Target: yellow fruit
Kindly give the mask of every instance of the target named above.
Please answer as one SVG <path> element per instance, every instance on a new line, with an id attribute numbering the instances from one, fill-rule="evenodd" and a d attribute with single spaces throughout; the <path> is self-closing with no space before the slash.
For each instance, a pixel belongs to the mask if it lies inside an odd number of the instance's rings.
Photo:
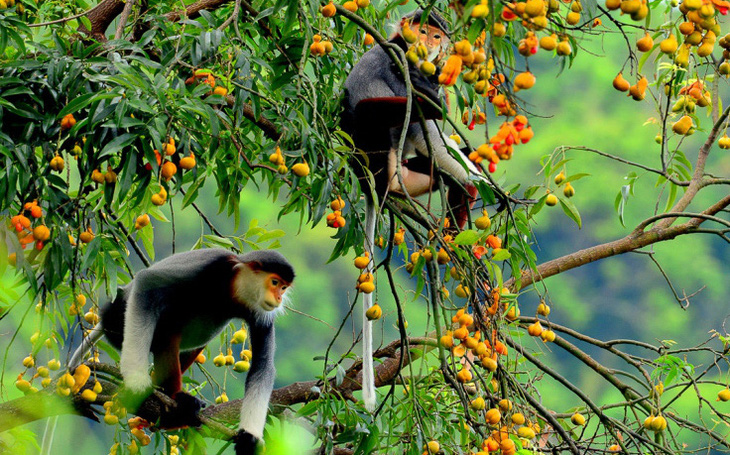
<path id="1" fill-rule="evenodd" d="M 424 61 L 420 66 L 420 70 L 424 75 L 429 76 L 433 75 L 435 73 L 436 69 L 435 65 L 432 63 L 428 61 Z"/>
<path id="2" fill-rule="evenodd" d="M 165 203 L 165 199 L 158 194 L 153 194 L 151 197 L 151 201 L 153 205 L 158 206 L 164 205 Z"/>
<path id="3" fill-rule="evenodd" d="M 106 424 L 110 425 L 114 425 L 118 424 L 119 420 L 120 419 L 116 416 L 111 414 L 106 414 L 103 419 Z"/>
<path id="4" fill-rule="evenodd" d="M 558 202 L 558 198 L 553 194 L 548 194 L 545 200 L 545 204 L 549 206 L 555 206 Z"/>
<path id="5" fill-rule="evenodd" d="M 439 452 L 440 450 L 440 445 L 438 441 L 432 440 L 427 443 L 426 447 L 427 451 L 431 454 L 435 454 Z"/>
<path id="6" fill-rule="evenodd" d="M 457 373 L 457 380 L 460 382 L 465 383 L 471 381 L 473 377 L 471 372 L 468 370 L 464 368 Z"/>
<path id="7" fill-rule="evenodd" d="M 692 127 L 693 126 L 691 117 L 684 115 L 676 122 L 672 126 L 672 130 L 676 133 L 682 135 L 687 135 Z"/>
<path id="8" fill-rule="evenodd" d="M 167 161 L 162 165 L 161 174 L 162 176 L 165 181 L 169 181 L 177 172 L 177 166 L 173 163 L 171 161 Z"/>
<path id="9" fill-rule="evenodd" d="M 489 229 L 491 225 L 491 221 L 486 210 L 483 210 L 482 215 L 481 217 L 477 218 L 474 222 L 475 225 L 478 229 L 483 230 Z"/>
<path id="10" fill-rule="evenodd" d="M 367 294 L 371 293 L 375 290 L 375 286 L 373 282 L 367 282 L 359 284 L 359 288 L 360 292 Z"/>
<path id="11" fill-rule="evenodd" d="M 79 234 L 79 240 L 84 243 L 90 243 L 94 238 L 95 237 L 92 231 L 89 228 L 85 231 Z"/>
<path id="12" fill-rule="evenodd" d="M 489 13 L 489 8 L 487 4 L 477 4 L 472 10 L 470 14 L 472 18 L 482 19 L 487 17 Z"/>
<path id="13" fill-rule="evenodd" d="M 249 370 L 250 368 L 250 362 L 249 362 L 245 360 L 241 360 L 236 362 L 233 367 L 234 371 L 239 372 L 245 372 Z"/>
<path id="14" fill-rule="evenodd" d="M 366 315 L 367 319 L 371 321 L 379 319 L 382 315 L 382 311 L 381 307 L 377 304 L 374 304 L 366 311 Z"/>
<path id="15" fill-rule="evenodd" d="M 536 321 L 536 322 L 528 327 L 528 333 L 532 336 L 538 336 L 542 333 L 543 329 L 539 321 Z"/>
<path id="16" fill-rule="evenodd" d="M 511 420 L 514 425 L 522 425 L 524 424 L 526 420 L 523 414 L 519 413 L 516 413 L 512 415 Z"/>
<path id="17" fill-rule="evenodd" d="M 353 13 L 357 11 L 358 7 L 357 3 L 355 1 L 351 1 L 351 0 L 344 3 L 343 6 L 345 9 Z"/>
<path id="18" fill-rule="evenodd" d="M 196 160 L 193 154 L 189 155 L 191 156 L 187 156 L 180 159 L 179 164 L 182 169 L 189 170 L 195 167 L 196 165 Z"/>
<path id="19" fill-rule="evenodd" d="M 584 425 L 586 421 L 585 417 L 581 414 L 576 412 L 571 417 L 571 422 L 576 425 L 580 426 Z"/>
<path id="20" fill-rule="evenodd" d="M 299 177 L 303 177 L 307 176 L 310 172 L 310 168 L 308 164 L 306 163 L 298 163 L 293 165 L 291 169 L 294 174 Z"/>
<path id="21" fill-rule="evenodd" d="M 623 92 L 628 91 L 630 87 L 630 83 L 625 79 L 623 78 L 622 73 L 618 73 L 618 75 L 614 78 L 613 83 L 613 85 L 615 89 Z"/>
<path id="22" fill-rule="evenodd" d="M 536 78 L 533 73 L 528 71 L 518 74 L 513 81 L 514 85 L 514 91 L 516 92 L 522 89 L 529 89 L 533 87 L 536 81 Z"/>
<path id="23" fill-rule="evenodd" d="M 475 398 L 477 399 L 472 400 L 470 404 L 471 408 L 478 411 L 483 410 L 486 408 L 486 404 L 484 398 L 480 397 Z"/>
<path id="24" fill-rule="evenodd" d="M 31 388 L 31 386 L 30 382 L 26 380 L 21 378 L 21 379 L 16 380 L 15 385 L 17 389 L 24 393 L 28 392 Z"/>
<path id="25" fill-rule="evenodd" d="M 229 400 L 226 393 L 224 391 L 221 395 L 215 398 L 215 403 L 218 404 L 224 403 L 229 401 Z"/>
<path id="26" fill-rule="evenodd" d="M 242 329 L 235 332 L 234 332 L 233 336 L 231 340 L 231 343 L 236 344 L 240 344 L 244 342 L 247 338 L 247 334 L 246 330 Z"/>
<path id="27" fill-rule="evenodd" d="M 51 359 L 48 363 L 47 365 L 49 369 L 49 370 L 54 371 L 59 369 L 61 365 L 60 366 L 60 362 L 56 359 Z"/>
<path id="28" fill-rule="evenodd" d="M 539 46 L 543 49 L 549 51 L 555 50 L 558 44 L 557 37 L 554 33 L 551 35 L 542 37 L 539 42 Z"/>
<path id="29" fill-rule="evenodd" d="M 449 349 L 451 349 L 454 345 L 453 337 L 450 335 L 445 335 L 440 338 L 439 343 L 442 347 Z"/>
<path id="30" fill-rule="evenodd" d="M 544 342 L 552 342 L 556 339 L 556 335 L 554 331 L 550 330 L 544 330 L 541 334 L 540 336 Z"/>
<path id="31" fill-rule="evenodd" d="M 674 54 L 678 47 L 678 43 L 676 37 L 671 33 L 667 38 L 661 41 L 659 46 L 661 51 L 666 54 Z"/>
<path id="32" fill-rule="evenodd" d="M 99 381 L 95 381 L 95 383 L 92 389 L 94 393 L 95 392 L 97 394 L 101 393 L 103 389 L 101 384 Z"/>
<path id="33" fill-rule="evenodd" d="M 557 55 L 563 56 L 567 56 L 571 54 L 572 53 L 572 49 L 569 42 L 565 40 L 558 43 L 556 50 Z"/>
<path id="34" fill-rule="evenodd" d="M 27 356 L 27 357 L 23 359 L 22 363 L 24 367 L 28 368 L 32 368 L 35 364 L 35 361 L 33 357 L 31 356 Z"/>
<path id="35" fill-rule="evenodd" d="M 225 365 L 226 364 L 226 360 L 224 355 L 222 353 L 213 358 L 213 362 L 216 367 L 221 367 Z"/>
<path id="36" fill-rule="evenodd" d="M 575 191 L 570 182 L 568 182 L 564 188 L 563 190 L 563 194 L 567 197 L 569 198 L 575 195 Z"/>
<path id="37" fill-rule="evenodd" d="M 205 363 L 207 359 L 205 355 L 202 352 L 196 357 L 195 362 L 196 362 L 200 364 L 204 364 Z"/>
<path id="38" fill-rule="evenodd" d="M 550 307 L 546 304 L 541 302 L 538 306 L 537 309 L 537 313 L 540 315 L 544 316 L 548 316 L 550 313 Z"/>
<path id="39" fill-rule="evenodd" d="M 484 357 L 482 360 L 482 366 L 491 372 L 495 372 L 496 371 L 498 367 L 498 363 L 493 358 L 489 357 Z"/>
<path id="40" fill-rule="evenodd" d="M 455 295 L 461 298 L 465 298 L 469 296 L 470 292 L 468 287 L 462 284 L 459 284 L 455 289 L 454 291 Z"/>
<path id="41" fill-rule="evenodd" d="M 229 348 L 229 353 L 224 357 L 225 363 L 225 365 L 233 365 L 235 364 L 235 360 L 234 356 L 230 353 L 231 351 Z"/>
<path id="42" fill-rule="evenodd" d="M 370 0 L 356 0 L 356 1 L 358 8 L 365 8 L 369 6 L 370 4 Z"/>
<path id="43" fill-rule="evenodd" d="M 667 428 L 667 423 L 666 419 L 662 416 L 658 414 L 651 422 L 651 430 L 655 432 L 660 432 Z"/>
<path id="44" fill-rule="evenodd" d="M 39 225 L 33 229 L 33 237 L 37 240 L 41 241 L 45 241 L 49 239 L 50 237 L 50 230 L 44 225 Z"/>
<path id="45" fill-rule="evenodd" d="M 213 94 L 216 95 L 224 96 L 225 97 L 228 93 L 228 89 L 224 87 L 220 86 L 216 86 L 214 90 L 213 89 Z"/>
<path id="46" fill-rule="evenodd" d="M 529 439 L 534 439 L 536 435 L 535 431 L 531 428 L 529 427 L 522 427 L 517 430 L 518 435 L 520 438 Z"/>
<path id="47" fill-rule="evenodd" d="M 560 185 L 565 179 L 565 175 L 563 171 L 560 172 L 560 173 L 555 176 L 554 181 L 556 185 Z"/>
<path id="48" fill-rule="evenodd" d="M 333 17 L 336 13 L 336 9 L 335 5 L 331 2 L 323 7 L 322 8 L 322 15 L 325 17 Z"/>
<path id="49" fill-rule="evenodd" d="M 169 156 L 173 155 L 175 153 L 176 149 L 174 142 L 169 142 L 165 144 L 164 143 L 163 149 L 166 155 Z"/>
<path id="50" fill-rule="evenodd" d="M 104 183 L 105 181 L 105 175 L 97 169 L 93 169 L 91 176 L 91 180 L 97 183 Z"/>
<path id="51" fill-rule="evenodd" d="M 501 418 L 501 412 L 498 410 L 500 409 L 492 408 L 487 411 L 485 415 L 485 419 L 488 424 L 494 425 L 500 422 Z"/>
<path id="52" fill-rule="evenodd" d="M 97 397 L 97 393 L 96 393 L 90 389 L 85 389 L 81 394 L 81 398 L 86 401 L 89 402 L 93 402 L 95 401 Z"/>
<path id="53" fill-rule="evenodd" d="M 648 32 L 645 32 L 645 36 L 638 40 L 637 41 L 637 49 L 642 52 L 648 52 L 652 48 L 654 44 L 653 40 L 651 36 Z"/>
<path id="54" fill-rule="evenodd" d="M 354 264 L 356 268 L 361 269 L 365 269 L 370 262 L 369 254 L 370 253 L 366 252 L 362 256 L 356 257 L 355 261 L 354 259 Z"/>

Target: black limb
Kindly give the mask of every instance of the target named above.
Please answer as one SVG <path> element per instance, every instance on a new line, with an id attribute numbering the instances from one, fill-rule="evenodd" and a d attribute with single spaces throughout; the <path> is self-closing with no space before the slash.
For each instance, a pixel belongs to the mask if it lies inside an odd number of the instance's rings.
<path id="1" fill-rule="evenodd" d="M 258 453 L 257 448 L 258 439 L 252 435 L 244 430 L 239 430 L 233 438 L 235 445 L 235 455 L 254 455 Z"/>
<path id="2" fill-rule="evenodd" d="M 165 407 L 164 411 L 160 414 L 158 427 L 169 429 L 187 427 L 200 427 L 202 423 L 198 415 L 199 411 L 205 407 L 205 403 L 194 396 L 180 390 L 175 396 L 176 407 L 170 409 Z"/>

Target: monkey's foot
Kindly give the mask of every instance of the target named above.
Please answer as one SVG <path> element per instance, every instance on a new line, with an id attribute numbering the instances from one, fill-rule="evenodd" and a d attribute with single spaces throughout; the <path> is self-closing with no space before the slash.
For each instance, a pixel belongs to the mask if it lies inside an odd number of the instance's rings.
<path id="1" fill-rule="evenodd" d="M 166 408 L 160 415 L 158 427 L 166 429 L 172 429 L 190 426 L 197 427 L 202 424 L 198 416 L 199 411 L 205 407 L 205 403 L 197 398 L 180 390 L 174 397 L 176 404 L 175 408 Z"/>
<path id="2" fill-rule="evenodd" d="M 257 445 L 258 441 L 257 438 L 252 435 L 244 430 L 239 430 L 233 438 L 235 445 L 235 455 L 253 455 L 257 453 Z"/>

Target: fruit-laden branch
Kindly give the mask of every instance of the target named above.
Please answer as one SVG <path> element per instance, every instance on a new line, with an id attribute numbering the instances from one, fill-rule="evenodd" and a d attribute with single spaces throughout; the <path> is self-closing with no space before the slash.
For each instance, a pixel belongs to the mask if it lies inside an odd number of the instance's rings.
<path id="1" fill-rule="evenodd" d="M 538 265 L 536 269 L 523 272 L 520 281 L 520 288 L 525 287 L 566 271 L 605 258 L 633 251 L 660 242 L 671 240 L 681 235 L 693 233 L 703 222 L 707 221 L 707 216 L 713 216 L 730 205 L 730 196 L 729 194 L 697 216 L 687 215 L 690 219 L 684 223 L 667 227 L 663 227 L 658 224 L 648 230 L 643 230 L 656 219 L 653 216 L 638 225 L 629 235 L 617 240 L 587 248 Z M 515 283 L 513 278 L 504 283 L 507 288 L 512 288 Z"/>
<path id="2" fill-rule="evenodd" d="M 72 397 L 62 397 L 54 393 L 57 381 L 53 381 L 46 389 L 0 404 L 0 432 L 34 421 L 53 416 L 69 414 L 79 414 L 91 417 L 90 404 L 84 402 L 76 395 Z M 376 386 L 388 385 L 397 377 L 403 367 L 413 360 L 420 357 L 412 352 L 410 356 L 405 356 L 401 365 L 401 340 L 396 340 L 374 353 L 374 357 L 385 359 L 375 368 Z M 312 400 L 318 397 L 317 389 L 322 387 L 322 381 L 295 382 L 287 386 L 274 390 L 270 401 L 271 405 L 287 406 Z M 212 419 L 218 422 L 236 423 L 240 417 L 241 400 L 234 400 L 226 403 L 206 408 L 201 414 L 207 423 Z M 334 379 L 329 381 L 328 388 L 346 399 L 352 399 L 353 392 L 361 389 L 361 363 L 357 362 L 346 371 L 344 382 L 337 385 Z M 160 415 L 165 403 L 158 398 L 145 400 L 143 413 L 147 416 Z M 410 338 L 408 341 L 411 346 L 419 345 L 424 346 L 424 352 L 436 346 L 436 340 L 431 338 Z M 115 391 L 115 386 L 112 382 L 102 381 L 105 396 L 99 396 L 98 403 L 93 403 L 100 405 Z M 96 364 L 96 369 L 112 376 L 121 377 L 117 368 L 105 364 Z"/>
<path id="3" fill-rule="evenodd" d="M 401 360 L 402 352 L 400 339 L 392 342 L 385 347 L 374 352 L 373 357 L 385 359 L 375 369 L 375 381 L 376 387 L 391 384 L 398 376 L 402 368 L 420 356 L 412 352 Z M 319 395 L 318 390 L 322 388 L 322 381 L 308 381 L 304 382 L 297 382 L 273 391 L 270 402 L 271 405 L 286 406 L 311 401 L 317 399 Z M 361 361 L 354 364 L 347 370 L 342 383 L 337 386 L 334 379 L 329 380 L 328 386 L 330 390 L 346 399 L 352 399 L 352 393 L 361 389 Z M 206 409 L 201 412 L 203 416 L 227 423 L 234 423 L 238 421 L 240 413 L 241 400 L 235 400 Z M 409 338 L 408 342 L 410 346 L 420 345 L 424 346 L 424 353 L 436 347 L 436 340 L 432 338 Z"/>

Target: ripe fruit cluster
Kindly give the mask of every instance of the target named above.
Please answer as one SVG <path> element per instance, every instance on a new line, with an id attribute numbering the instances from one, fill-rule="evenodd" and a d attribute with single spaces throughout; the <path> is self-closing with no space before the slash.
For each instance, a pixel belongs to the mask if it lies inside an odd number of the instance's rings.
<path id="1" fill-rule="evenodd" d="M 228 93 L 228 89 L 222 85 L 218 85 L 214 76 L 210 70 L 200 69 L 195 71 L 193 75 L 185 81 L 185 85 L 192 85 L 197 83 L 195 82 L 200 82 L 209 85 L 210 87 L 208 94 L 219 95 L 225 97 Z"/>
<path id="2" fill-rule="evenodd" d="M 534 135 L 534 133 L 525 116 L 521 115 L 517 115 L 513 120 L 504 122 L 500 127 L 496 134 L 491 137 L 488 144 L 483 144 L 470 154 L 468 158 L 477 165 L 486 159 L 489 163 L 489 172 L 495 172 L 497 164 L 501 160 L 508 160 L 512 157 L 515 145 L 524 144 L 528 143 Z"/>
<path id="3" fill-rule="evenodd" d="M 523 414 L 519 412 L 513 412 L 513 403 L 507 399 L 503 399 L 498 402 L 497 407 L 490 408 L 484 412 L 484 420 L 493 430 L 483 442 L 481 446 L 481 451 L 478 455 L 489 453 L 501 453 L 501 455 L 511 455 L 515 454 L 518 448 L 515 442 L 519 437 L 523 445 L 530 440 L 534 439 L 541 430 L 540 426 L 536 423 L 529 422 Z M 510 435 L 517 436 L 515 439 L 510 438 Z"/>
<path id="4" fill-rule="evenodd" d="M 25 249 L 27 244 L 35 242 L 35 247 L 38 251 L 42 250 L 46 242 L 50 239 L 51 235 L 50 230 L 40 219 L 43 215 L 43 210 L 39 205 L 37 200 L 25 203 L 20 214 L 16 215 L 11 218 L 11 227 L 16 230 L 17 237 L 23 249 Z M 14 264 L 16 260 L 15 256 L 11 254 L 10 261 Z M 33 228 L 31 220 L 39 220 Z"/>
<path id="5" fill-rule="evenodd" d="M 101 184 L 107 183 L 105 184 L 111 185 L 115 183 L 117 179 L 117 175 L 110 164 L 109 166 L 108 164 L 106 172 L 102 172 L 98 169 L 93 169 L 91 176 L 91 180 L 96 183 Z"/>
<path id="6" fill-rule="evenodd" d="M 167 199 L 168 194 L 164 186 L 160 185 L 158 193 L 153 194 L 151 197 L 151 201 L 153 205 L 158 206 L 164 205 Z"/>
<path id="7" fill-rule="evenodd" d="M 236 361 L 231 348 L 228 348 L 225 356 L 222 352 L 213 358 L 213 363 L 215 367 L 232 366 L 234 371 L 239 373 L 248 371 L 250 368 L 250 364 L 252 356 L 252 351 L 245 349 L 241 350 L 240 355 L 240 360 Z M 247 336 L 245 329 L 242 329 L 234 333 L 234 336 L 231 342 L 234 344 L 240 344 L 244 342 Z M 205 358 L 200 359 L 200 355 L 196 360 L 199 363 L 205 363 Z"/>
<path id="8" fill-rule="evenodd" d="M 330 208 L 334 211 L 326 216 L 326 220 L 327 226 L 337 229 L 345 226 L 346 222 L 345 218 L 342 215 L 342 211 L 346 205 L 344 200 L 339 197 L 330 203 Z"/>
<path id="9" fill-rule="evenodd" d="M 452 318 L 453 324 L 458 324 L 458 328 L 448 331 L 440 338 L 439 343 L 444 349 L 449 349 L 455 357 L 461 358 L 470 350 L 481 366 L 492 372 L 496 371 L 498 364 L 498 356 L 508 354 L 508 350 L 505 344 L 498 339 L 496 329 L 492 333 L 491 339 L 482 339 L 481 333 L 475 326 L 473 316 L 467 313 L 464 309 L 460 309 Z M 469 369 L 464 368 L 457 373 L 457 379 L 464 383 L 472 380 L 472 374 Z"/>
<path id="10" fill-rule="evenodd" d="M 277 172 L 280 174 L 285 174 L 289 171 L 285 163 L 285 159 L 282 153 L 280 148 L 277 146 L 274 153 L 269 155 L 268 159 L 272 164 L 277 165 Z"/>
<path id="11" fill-rule="evenodd" d="M 329 54 L 333 49 L 333 45 L 331 41 L 327 40 L 323 41 L 321 35 L 315 34 L 313 37 L 313 42 L 310 46 L 310 54 L 316 57 L 323 56 Z"/>

